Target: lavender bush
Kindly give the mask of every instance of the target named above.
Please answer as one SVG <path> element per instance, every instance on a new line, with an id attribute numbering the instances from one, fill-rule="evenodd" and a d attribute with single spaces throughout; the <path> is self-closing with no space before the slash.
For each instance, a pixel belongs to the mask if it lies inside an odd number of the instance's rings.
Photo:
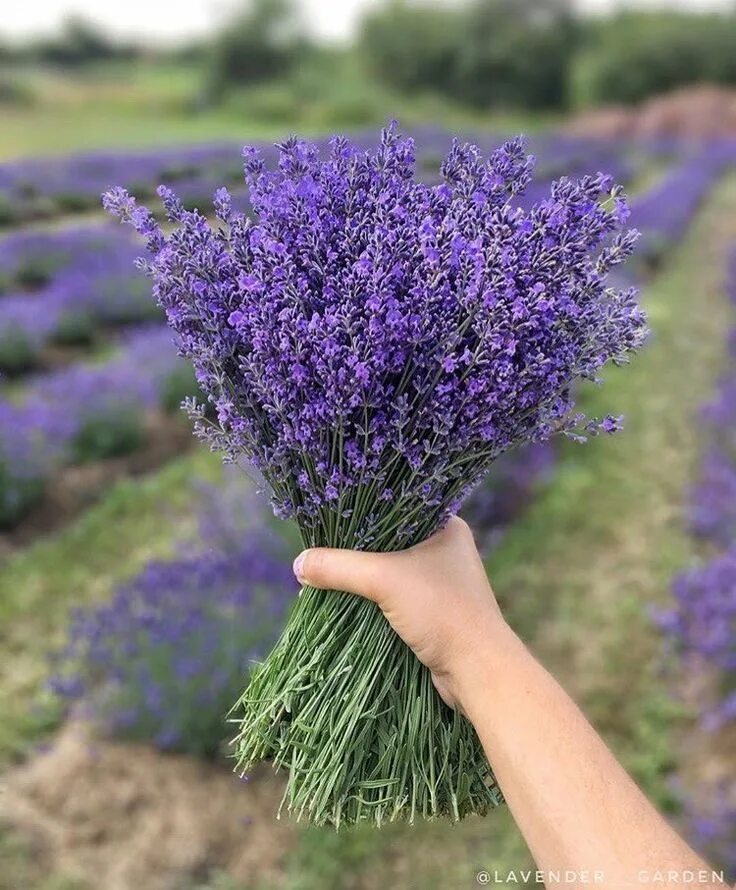
<path id="1" fill-rule="evenodd" d="M 665 252 L 682 239 L 692 219 L 721 175 L 725 166 L 733 158 L 724 147 L 715 146 L 703 149 L 694 155 L 687 156 L 666 173 L 658 183 L 632 202 L 631 222 L 642 232 L 641 244 L 637 252 L 638 261 L 652 267 L 658 266 Z"/>
<path id="2" fill-rule="evenodd" d="M 178 412 L 184 402 L 199 394 L 199 389 L 190 364 L 179 359 L 169 329 L 163 326 L 151 325 L 139 329 L 124 340 L 122 364 L 140 377 L 139 387 L 149 386 L 153 393 L 153 400 L 158 407 L 169 413 Z"/>
<path id="3" fill-rule="evenodd" d="M 51 422 L 32 407 L 25 410 L 19 410 L 17 406 L 5 400 L 0 400 L 0 531 L 14 526 L 42 496 L 47 479 L 59 458 L 58 423 Z"/>
<path id="4" fill-rule="evenodd" d="M 709 449 L 702 462 L 699 479 L 690 494 L 689 517 L 691 528 L 697 536 L 709 541 L 720 547 L 726 547 L 736 539 L 736 460 L 719 447 L 714 446 Z"/>
<path id="5" fill-rule="evenodd" d="M 688 570 L 677 577 L 673 584 L 674 607 L 659 616 L 659 624 L 676 644 L 683 658 L 696 667 L 705 668 L 714 676 L 718 684 L 716 700 L 703 710 L 704 723 L 711 729 L 736 720 L 736 595 L 736 547 L 732 547 L 699 567 Z"/>
<path id="6" fill-rule="evenodd" d="M 22 159 L 0 164 L 0 225 L 93 208 L 99 200 L 99 193 L 112 182 L 122 182 L 143 192 L 153 192 L 152 184 L 161 181 L 172 183 L 206 173 L 220 173 L 220 180 L 229 180 L 238 175 L 237 165 L 232 161 L 236 147 L 230 143 L 171 147 L 133 153 L 129 151 L 82 153 L 66 157 Z M 201 191 L 202 198 L 206 198 L 206 191 Z"/>
<path id="7" fill-rule="evenodd" d="M 523 443 L 618 428 L 616 419 L 589 420 L 574 412 L 573 386 L 579 379 L 595 379 L 607 361 L 623 362 L 644 338 L 644 320 L 632 291 L 607 288 L 605 275 L 634 249 L 635 233 L 618 231 L 628 211 L 620 189 L 603 174 L 554 183 L 545 199 L 526 211 L 515 205 L 534 168 L 519 139 L 506 144 L 484 160 L 475 148 L 453 143 L 437 186 L 414 180 L 414 145 L 389 128 L 376 152 L 363 152 L 337 137 L 324 160 L 316 147 L 293 138 L 279 147 L 278 171 L 270 172 L 256 150 L 245 151 L 246 179 L 256 222 L 234 211 L 225 188 L 216 192 L 217 227 L 211 228 L 202 214 L 186 211 L 168 188 L 158 190 L 175 229 L 168 237 L 122 188 L 105 195 L 105 207 L 133 225 L 147 238 L 154 291 L 218 414 L 213 426 L 193 407 L 200 434 L 230 459 L 247 457 L 270 489 L 276 515 L 295 518 L 304 544 L 394 551 L 423 539 L 445 523 L 500 455 Z M 336 824 L 487 812 L 501 798 L 472 727 L 439 700 L 427 671 L 397 637 L 374 605 L 359 598 L 304 587 L 280 642 L 255 673 L 238 707 L 242 722 L 237 751 L 241 769 L 265 757 L 290 770 L 286 799 L 290 810 L 315 822 Z"/>
<path id="8" fill-rule="evenodd" d="M 506 453 L 496 460 L 485 482 L 473 491 L 463 505 L 461 514 L 471 527 L 481 552 L 487 553 L 498 544 L 505 529 L 513 519 L 532 498 L 535 491 L 549 474 L 554 463 L 554 453 L 550 442 L 532 444 Z"/>
<path id="9" fill-rule="evenodd" d="M 684 814 L 694 845 L 711 861 L 718 864 L 724 869 L 726 882 L 730 884 L 736 879 L 736 792 L 733 781 L 724 780 L 711 785 L 707 789 L 707 794 L 698 801 L 688 800 L 685 805 Z"/>
<path id="10" fill-rule="evenodd" d="M 135 579 L 119 588 L 108 603 L 74 611 L 67 645 L 53 656 L 54 672 L 49 685 L 69 705 L 76 704 L 106 731 L 124 738 L 150 742 L 163 749 L 210 757 L 218 753 L 229 735 L 226 715 L 254 658 L 262 656 L 276 636 L 294 582 L 283 545 L 259 518 L 256 506 L 243 485 L 237 486 L 241 506 L 251 506 L 248 523 L 238 523 L 238 536 L 210 538 L 205 525 L 202 552 L 169 561 L 149 564 Z"/>
<path id="11" fill-rule="evenodd" d="M 109 227 L 98 226 L 33 234 L 29 236 L 11 236 L 0 243 L 0 258 L 5 257 L 6 267 L 16 279 L 20 268 L 35 267 L 38 255 L 44 251 L 55 258 L 51 266 L 45 266 L 43 284 L 32 294 L 11 289 L 0 297 L 0 370 L 10 374 L 27 371 L 38 363 L 42 349 L 52 342 L 67 344 L 87 344 L 102 325 L 113 326 L 149 320 L 160 316 L 151 301 L 146 279 L 136 273 L 132 264 L 140 249 L 133 239 L 126 241 L 111 237 Z"/>
<path id="12" fill-rule="evenodd" d="M 120 239 L 113 239 L 109 226 L 96 225 L 61 229 L 37 230 L 24 230 L 8 235 L 0 240 L 0 265 L 6 290 L 13 286 L 24 288 L 31 291 L 50 284 L 58 273 L 79 269 L 83 270 L 91 262 L 106 262 L 112 254 L 120 254 L 121 244 Z"/>
<path id="13" fill-rule="evenodd" d="M 736 719 L 736 571 L 736 505 L 736 368 L 730 358 L 726 374 L 720 381 L 715 397 L 703 410 L 712 442 L 704 457 L 699 480 L 691 493 L 689 513 L 693 530 L 716 548 L 717 554 L 703 565 L 676 578 L 673 587 L 675 606 L 661 621 L 687 657 L 698 659 L 708 665 L 720 680 L 720 696 L 714 708 L 704 716 L 709 725 L 721 725 Z M 727 261 L 726 294 L 732 300 L 736 300 L 736 250 L 732 250 Z"/>
<path id="14" fill-rule="evenodd" d="M 689 513 L 692 528 L 696 534 L 721 548 L 726 548 L 736 537 L 736 325 L 728 338 L 728 363 L 726 371 L 719 384 L 714 398 L 703 408 L 702 415 L 712 441 L 703 460 L 698 481 L 690 494 Z M 727 296 L 736 307 L 736 249 L 732 249 L 727 259 L 725 288 Z"/>
<path id="15" fill-rule="evenodd" d="M 708 555 L 703 564 L 677 575 L 672 586 L 674 605 L 656 614 L 658 623 L 686 666 L 711 680 L 708 694 L 701 695 L 698 702 L 698 721 L 706 731 L 732 729 L 736 720 L 736 517 L 736 371 L 733 330 L 729 342 L 728 366 L 714 399 L 702 412 L 712 441 L 705 453 L 698 481 L 690 494 L 689 517 L 693 531 L 708 542 Z M 736 875 L 736 783 L 725 780 L 716 787 L 700 786 L 696 797 L 685 797 L 683 819 L 686 830 L 697 848 L 731 873 Z M 734 248 L 727 261 L 726 294 L 736 305 L 736 252 Z"/>
<path id="16" fill-rule="evenodd" d="M 144 411 L 156 404 L 156 394 L 154 382 L 129 363 L 113 362 L 99 367 L 74 366 L 48 376 L 34 387 L 31 397 L 36 404 L 47 406 L 49 412 L 61 412 L 65 401 L 68 405 L 72 393 L 78 407 L 75 412 L 65 411 L 67 426 L 64 437 L 68 444 L 70 463 L 83 463 L 130 452 L 140 444 L 143 437 Z"/>
<path id="17" fill-rule="evenodd" d="M 47 313 L 40 307 L 34 303 L 34 299 L 24 294 L 19 296 L 7 296 L 2 299 L 2 307 L 0 311 L 0 372 L 9 375 L 20 374 L 33 368 L 38 362 L 42 347 L 51 340 L 57 325 L 57 312 L 53 309 Z"/>
<path id="18" fill-rule="evenodd" d="M 105 364 L 72 366 L 37 378 L 25 388 L 22 400 L 0 397 L 0 527 L 7 528 L 16 524 L 42 495 L 47 482 L 62 465 L 125 453 L 140 444 L 145 412 L 155 408 L 171 409 L 173 399 L 192 395 L 198 392 L 189 368 L 177 355 L 167 327 L 155 326 L 137 330 L 125 338 L 118 352 Z"/>

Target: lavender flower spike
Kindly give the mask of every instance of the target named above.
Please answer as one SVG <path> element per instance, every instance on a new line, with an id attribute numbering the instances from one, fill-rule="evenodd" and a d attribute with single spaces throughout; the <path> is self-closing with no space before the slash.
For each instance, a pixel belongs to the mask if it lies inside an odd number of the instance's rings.
<path id="1" fill-rule="evenodd" d="M 625 197 L 604 174 L 554 182 L 547 198 L 525 210 L 519 201 L 534 166 L 519 138 L 495 150 L 486 161 L 475 147 L 453 143 L 436 186 L 415 180 L 414 145 L 390 125 L 375 151 L 362 151 L 341 137 L 332 140 L 326 157 L 313 145 L 293 138 L 279 146 L 278 169 L 270 170 L 255 149 L 243 152 L 254 219 L 235 212 L 224 189 L 216 194 L 217 227 L 189 210 L 165 187 L 158 191 L 174 230 L 168 237 L 123 189 L 106 194 L 105 207 L 134 225 L 149 241 L 154 292 L 218 417 L 214 428 L 197 409 L 198 432 L 230 459 L 247 457 L 266 482 L 277 515 L 295 518 L 305 544 L 392 551 L 419 542 L 443 525 L 500 455 L 523 443 L 544 441 L 559 432 L 578 437 L 617 429 L 616 418 L 586 419 L 575 411 L 574 390 L 579 379 L 596 380 L 606 362 L 623 363 L 645 337 L 645 321 L 633 291 L 607 287 L 606 274 L 632 252 L 637 235 L 620 230 L 626 215 Z M 264 756 L 291 770 L 286 799 L 290 811 L 321 824 L 484 813 L 501 799 L 472 728 L 439 700 L 427 672 L 368 601 L 305 587 L 280 642 L 256 671 L 239 705 L 242 724 L 237 753 L 243 769 Z"/>

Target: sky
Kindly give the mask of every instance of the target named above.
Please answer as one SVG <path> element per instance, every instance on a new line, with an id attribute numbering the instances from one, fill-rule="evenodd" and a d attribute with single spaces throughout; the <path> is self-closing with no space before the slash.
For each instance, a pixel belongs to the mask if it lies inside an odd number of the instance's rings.
<path id="1" fill-rule="evenodd" d="M 144 37 L 174 41 L 201 34 L 214 28 L 232 6 L 232 0 L 0 0 L 0 33 L 17 37 L 51 31 L 70 14 L 78 14 L 120 36 Z M 362 11 L 380 4 L 381 0 L 297 0 L 316 34 L 327 39 L 346 40 Z M 686 7 L 703 9 L 733 6 L 734 0 L 640 0 L 628 0 L 627 5 L 639 7 L 656 6 L 674 8 Z M 586 10 L 597 11 L 620 5 L 619 0 L 578 0 L 578 6 Z"/>

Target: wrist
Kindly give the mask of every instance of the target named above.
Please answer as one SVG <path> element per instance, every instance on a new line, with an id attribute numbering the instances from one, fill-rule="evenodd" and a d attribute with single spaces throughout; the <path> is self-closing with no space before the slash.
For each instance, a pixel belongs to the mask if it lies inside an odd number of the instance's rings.
<path id="1" fill-rule="evenodd" d="M 514 676 L 516 662 L 527 653 L 526 647 L 516 634 L 499 614 L 479 628 L 463 659 L 459 660 L 455 673 L 455 688 L 457 702 L 470 721 L 475 723 L 474 715 L 481 709 L 488 708 L 489 700 L 503 684 L 508 684 L 509 678 Z"/>

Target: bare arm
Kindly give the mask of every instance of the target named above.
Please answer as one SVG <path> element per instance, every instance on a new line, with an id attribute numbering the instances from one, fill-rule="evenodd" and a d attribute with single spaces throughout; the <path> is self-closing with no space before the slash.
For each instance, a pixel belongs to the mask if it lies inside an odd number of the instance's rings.
<path id="1" fill-rule="evenodd" d="M 599 874 L 598 885 L 611 887 L 649 883 L 657 872 L 657 887 L 682 887 L 684 871 L 695 871 L 699 888 L 722 887 L 702 861 L 655 810 L 556 680 L 541 666 L 503 620 L 469 530 L 463 520 L 453 519 L 445 530 L 417 547 L 400 553 L 374 554 L 322 549 L 305 551 L 294 563 L 298 578 L 315 586 L 356 592 L 376 602 L 397 632 L 431 671 L 435 685 L 447 703 L 461 708 L 475 726 L 512 813 L 540 869 L 544 873 L 566 870 Z"/>

